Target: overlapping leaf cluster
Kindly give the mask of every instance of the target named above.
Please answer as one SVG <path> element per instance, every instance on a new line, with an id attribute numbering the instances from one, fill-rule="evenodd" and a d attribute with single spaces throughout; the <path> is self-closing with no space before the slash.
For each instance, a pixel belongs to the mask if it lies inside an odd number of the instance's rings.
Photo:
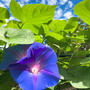
<path id="1" fill-rule="evenodd" d="M 57 86 L 49 88 L 52 90 L 59 90 L 58 87 L 64 83 L 70 83 L 73 87 L 83 89 L 90 89 L 90 4 L 90 0 L 86 0 L 82 1 L 75 6 L 74 9 L 74 14 L 75 14 L 79 17 L 73 17 L 68 20 L 53 20 L 55 10 L 56 6 L 54 5 L 34 4 L 30 4 L 24 5 L 22 8 L 15 0 L 11 0 L 9 8 L 11 10 L 9 11 L 5 8 L 0 7 L 0 61 L 2 60 L 3 56 L 3 52 L 6 47 L 9 47 L 13 45 L 20 44 L 30 44 L 34 42 L 38 42 L 47 44 L 52 47 L 57 54 L 58 58 L 58 63 L 59 71 L 62 77 L 62 78 Z M 0 71 L 0 90 L 6 90 L 6 86 L 7 88 L 7 90 L 20 90 L 20 89 L 12 80 L 7 71 L 4 72 Z M 12 16 L 16 19 L 12 20 L 11 19 L 8 23 L 4 20 L 6 19 L 9 19 L 11 11 Z M 6 24 L 4 27 L 2 26 L 5 24 Z M 8 81 L 7 83 L 5 82 Z"/>

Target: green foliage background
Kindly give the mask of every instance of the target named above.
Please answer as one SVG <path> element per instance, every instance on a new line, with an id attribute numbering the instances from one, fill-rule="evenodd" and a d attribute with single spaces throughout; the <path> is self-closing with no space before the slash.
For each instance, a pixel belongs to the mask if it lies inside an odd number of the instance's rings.
<path id="1" fill-rule="evenodd" d="M 55 10 L 56 6 L 54 5 L 34 4 L 28 4 L 21 7 L 20 6 L 15 0 L 11 0 L 9 8 L 10 8 L 10 11 L 10 12 L 8 10 L 5 8 L 0 7 L 0 63 L 3 57 L 3 53 L 4 49 L 8 46 L 9 47 L 18 44 L 30 44 L 34 42 L 35 41 L 36 42 L 48 44 L 51 48 L 53 48 L 56 53 L 58 57 L 58 62 L 57 62 L 59 70 L 61 77 L 61 79 L 58 84 L 54 87 L 52 87 L 45 90 L 90 90 L 90 4 L 90 0 L 86 0 L 82 1 L 75 6 L 73 10 L 74 10 L 74 14 L 78 16 L 79 17 L 73 17 L 68 20 L 53 20 Z M 9 74 L 9 71 L 0 71 L 0 90 L 21 90 L 18 85 L 14 82 Z M 10 13 L 17 19 L 19 20 L 12 20 L 7 23 L 6 23 L 5 19 L 9 19 L 10 17 Z M 3 24 L 8 24 L 4 27 L 2 27 Z"/>

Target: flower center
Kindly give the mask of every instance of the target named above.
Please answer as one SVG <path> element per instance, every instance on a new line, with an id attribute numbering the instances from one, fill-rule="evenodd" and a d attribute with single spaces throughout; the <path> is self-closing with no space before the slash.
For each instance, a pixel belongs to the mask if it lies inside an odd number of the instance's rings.
<path id="1" fill-rule="evenodd" d="M 38 65 L 34 65 L 36 66 L 33 66 L 31 70 L 33 74 L 38 74 L 39 70 L 39 66 Z"/>
<path id="2" fill-rule="evenodd" d="M 38 73 L 38 69 L 35 67 L 32 68 L 32 73 L 37 74 Z"/>

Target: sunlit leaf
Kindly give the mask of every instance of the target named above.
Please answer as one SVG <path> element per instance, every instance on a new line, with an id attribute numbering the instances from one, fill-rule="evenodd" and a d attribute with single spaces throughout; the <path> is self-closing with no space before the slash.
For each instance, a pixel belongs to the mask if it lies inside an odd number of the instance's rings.
<path id="1" fill-rule="evenodd" d="M 0 8 L 0 20 L 7 19 L 10 17 L 9 11 L 5 8 L 1 7 Z"/>
<path id="2" fill-rule="evenodd" d="M 40 35 L 35 35 L 35 42 L 36 42 L 42 43 L 43 41 L 43 37 L 42 39 Z"/>
<path id="3" fill-rule="evenodd" d="M 74 9 L 74 13 L 79 16 L 82 20 L 88 24 L 90 24 L 90 18 L 89 20 L 90 16 L 90 7 L 89 3 L 90 5 L 90 0 L 86 0 L 82 1 L 75 6 Z"/>
<path id="4" fill-rule="evenodd" d="M 19 4 L 14 0 L 11 0 L 10 6 L 10 10 L 13 16 L 20 20 L 24 23 L 30 22 L 28 23 L 35 24 L 46 23 L 51 20 L 52 20 L 54 16 L 54 12 L 56 7 L 56 5 L 53 5 L 49 6 L 51 5 L 37 4 L 29 4 L 25 5 L 21 8 Z"/>
<path id="5" fill-rule="evenodd" d="M 36 25 L 31 24 L 27 23 L 23 25 L 22 29 L 27 29 L 31 30 L 34 34 L 39 34 L 39 33 L 41 26 L 40 24 Z"/>
<path id="6" fill-rule="evenodd" d="M 64 30 L 64 28 L 67 22 L 66 20 L 54 20 L 49 24 L 49 28 L 53 31 L 51 32 L 57 32 L 57 33 Z"/>
<path id="7" fill-rule="evenodd" d="M 22 18 L 22 10 L 20 6 L 15 0 L 11 0 L 10 5 L 9 7 L 11 12 L 14 17 L 16 17 L 16 18 L 21 20 Z"/>
<path id="8" fill-rule="evenodd" d="M 75 17 L 73 17 L 69 19 L 67 24 L 66 25 L 64 29 L 66 32 L 70 32 L 73 33 L 76 29 L 78 25 L 78 19 Z"/>
<path id="9" fill-rule="evenodd" d="M 63 36 L 59 34 L 53 32 L 49 32 L 46 34 L 46 38 L 48 36 L 55 38 L 56 40 L 60 40 L 63 39 Z"/>
<path id="10" fill-rule="evenodd" d="M 33 43 L 34 39 L 34 35 L 33 34 L 30 30 L 20 29 L 15 29 L 9 28 L 3 29 L 5 28 L 0 28 L 0 39 L 8 43 L 12 43 L 21 44 L 29 44 Z"/>
<path id="11" fill-rule="evenodd" d="M 1 26 L 7 22 L 4 20 L 0 20 L 0 26 Z"/>
<path id="12" fill-rule="evenodd" d="M 8 22 L 6 28 L 13 28 L 20 29 L 19 26 L 20 28 L 19 24 L 20 26 L 20 22 L 13 20 L 12 20 Z"/>

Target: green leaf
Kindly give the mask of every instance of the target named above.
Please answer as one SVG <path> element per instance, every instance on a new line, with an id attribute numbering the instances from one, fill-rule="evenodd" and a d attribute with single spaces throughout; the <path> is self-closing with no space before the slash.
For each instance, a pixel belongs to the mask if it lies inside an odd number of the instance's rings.
<path id="1" fill-rule="evenodd" d="M 51 32 L 56 32 L 57 33 L 64 30 L 64 28 L 67 22 L 66 20 L 54 20 L 49 24 L 49 28 L 53 31 Z"/>
<path id="2" fill-rule="evenodd" d="M 0 39 L 8 43 L 12 43 L 21 44 L 30 44 L 34 42 L 34 37 L 33 33 L 29 30 L 21 29 L 15 29 L 9 28 L 3 29 L 5 28 L 0 28 Z"/>
<path id="3" fill-rule="evenodd" d="M 58 48 L 59 50 L 59 42 L 61 42 L 53 37 L 49 36 L 47 36 L 46 38 L 45 36 L 46 42 L 56 53 Z"/>
<path id="4" fill-rule="evenodd" d="M 42 43 L 43 41 L 43 37 L 42 39 L 40 35 L 35 35 L 35 42 L 36 42 Z"/>
<path id="5" fill-rule="evenodd" d="M 54 87 L 50 87 L 46 89 L 44 90 L 54 90 Z"/>
<path id="6" fill-rule="evenodd" d="M 48 89 L 44 89 L 47 90 L 52 90 L 50 88 L 46 88 Z"/>
<path id="7" fill-rule="evenodd" d="M 1 48 L 0 46 L 0 64 L 3 58 L 3 50 Z M 0 45 L 2 43 L 0 40 Z M 0 73 L 1 75 L 1 70 Z M 3 44 L 3 46 L 4 46 L 4 45 Z"/>
<path id="8" fill-rule="evenodd" d="M 42 24 L 43 30 L 44 28 L 44 33 L 46 34 L 50 32 L 50 29 L 48 25 L 46 24 Z"/>
<path id="9" fill-rule="evenodd" d="M 53 32 L 49 32 L 46 34 L 46 38 L 48 36 L 55 38 L 56 40 L 60 40 L 63 39 L 63 36 L 59 34 Z"/>
<path id="10" fill-rule="evenodd" d="M 72 78 L 71 83 L 74 87 L 79 88 L 90 88 L 90 67 L 83 67 L 77 66 L 79 67 L 73 67 L 68 71 L 72 74 L 69 75 L 73 75 L 74 73 L 74 77 L 70 77 Z M 70 70 L 71 70 L 71 71 L 70 72 Z"/>
<path id="11" fill-rule="evenodd" d="M 11 12 L 13 16 L 20 20 L 23 18 L 22 15 L 22 9 L 18 3 L 14 0 L 11 0 L 10 5 L 9 7 Z"/>
<path id="12" fill-rule="evenodd" d="M 73 17 L 69 19 L 67 24 L 66 25 L 64 29 L 64 31 L 73 33 L 76 29 L 78 25 L 78 19 L 75 17 Z"/>
<path id="13" fill-rule="evenodd" d="M 1 40 L 0 41 L 0 45 L 5 45 L 5 42 Z"/>
<path id="14" fill-rule="evenodd" d="M 86 56 L 88 52 L 86 51 L 80 51 L 78 50 L 74 53 L 73 53 L 72 57 L 70 59 L 70 64 L 71 66 L 80 65 L 82 61 L 86 59 L 87 57 Z"/>
<path id="15" fill-rule="evenodd" d="M 74 34 L 76 35 L 71 36 L 70 39 L 75 42 L 80 43 L 85 43 L 85 40 L 87 40 L 86 34 L 86 30 L 82 30 L 81 32 L 79 29 L 79 31 Z"/>
<path id="16" fill-rule="evenodd" d="M 54 90 L 54 86 L 49 88 L 52 90 Z"/>
<path id="17" fill-rule="evenodd" d="M 31 30 L 34 34 L 38 34 L 41 27 L 41 25 L 33 25 L 28 23 L 24 24 L 20 22 L 13 20 L 12 20 L 8 22 L 6 27 L 4 28 L 9 28 L 22 29 L 27 29 Z"/>
<path id="18" fill-rule="evenodd" d="M 0 76 L 0 90 L 11 90 L 12 87 L 16 85 L 16 84 L 12 79 L 9 73 L 10 72 L 5 72 L 1 75 Z"/>
<path id="19" fill-rule="evenodd" d="M 4 20 L 0 20 L 0 26 L 1 26 L 7 22 Z"/>
<path id="20" fill-rule="evenodd" d="M 62 79 L 67 80 L 69 80 L 72 85 L 76 88 L 90 88 L 90 67 L 74 66 L 69 68 L 70 69 L 65 69 L 60 66 L 60 64 L 58 64 L 59 69 L 60 73 L 60 74 L 62 77 Z"/>
<path id="21" fill-rule="evenodd" d="M 63 40 L 63 36 L 59 34 L 54 32 L 50 32 L 50 29 L 48 25 L 44 24 L 42 24 L 42 26 L 44 30 L 45 35 L 46 43 L 53 48 L 56 53 L 57 51 L 57 50 L 59 47 L 59 43 L 62 38 Z"/>
<path id="22" fill-rule="evenodd" d="M 43 30 L 44 28 L 45 36 L 45 37 L 49 37 L 48 36 L 55 38 L 56 40 L 60 40 L 63 39 L 63 36 L 59 34 L 54 32 L 50 32 L 50 30 L 48 26 L 49 25 L 42 24 Z"/>
<path id="23" fill-rule="evenodd" d="M 9 11 L 5 8 L 1 7 L 0 8 L 0 20 L 7 19 L 10 17 Z"/>
<path id="24" fill-rule="evenodd" d="M 83 59 L 80 61 L 80 64 L 88 64 L 89 63 L 90 65 L 90 57 L 87 57 Z"/>
<path id="25" fill-rule="evenodd" d="M 81 56 L 83 57 L 79 56 L 74 56 L 71 58 L 70 65 L 73 66 L 80 65 L 80 63 L 83 59 L 84 58 L 85 60 L 85 57 Z"/>
<path id="26" fill-rule="evenodd" d="M 87 39 L 88 44 L 90 41 L 90 29 L 86 30 L 84 30 L 84 33 Z"/>
<path id="27" fill-rule="evenodd" d="M 27 29 L 31 30 L 34 34 L 39 34 L 39 33 L 41 26 L 40 24 L 35 25 L 28 23 L 27 23 L 23 25 L 22 29 Z"/>
<path id="28" fill-rule="evenodd" d="M 90 0 L 85 0 L 83 1 L 82 1 L 75 6 L 74 9 L 74 13 L 80 17 L 85 23 L 90 24 L 90 18 L 89 20 L 90 16 L 90 7 L 89 3 L 90 5 Z"/>
<path id="29" fill-rule="evenodd" d="M 33 24 L 38 23 L 36 24 L 41 23 L 46 23 L 51 20 L 53 19 L 54 15 L 54 13 L 56 6 L 52 6 L 41 4 L 36 4 L 28 5 L 30 4 L 26 5 L 25 5 L 22 7 L 23 13 L 22 15 L 24 16 L 23 19 L 24 22 L 29 22 Z"/>
<path id="30" fill-rule="evenodd" d="M 37 4 L 29 4 L 25 5 L 21 8 L 19 4 L 14 0 L 11 0 L 10 6 L 10 10 L 13 16 L 20 20 L 24 23 L 28 23 L 27 22 L 31 24 L 37 24 L 46 23 L 51 20 L 52 20 L 54 16 L 54 12 L 56 7 L 56 5 L 53 5 L 49 6 L 51 5 Z"/>
<path id="31" fill-rule="evenodd" d="M 8 22 L 6 27 L 4 28 L 11 28 L 20 29 L 19 26 L 21 23 L 17 21 L 13 20 L 12 20 Z"/>

